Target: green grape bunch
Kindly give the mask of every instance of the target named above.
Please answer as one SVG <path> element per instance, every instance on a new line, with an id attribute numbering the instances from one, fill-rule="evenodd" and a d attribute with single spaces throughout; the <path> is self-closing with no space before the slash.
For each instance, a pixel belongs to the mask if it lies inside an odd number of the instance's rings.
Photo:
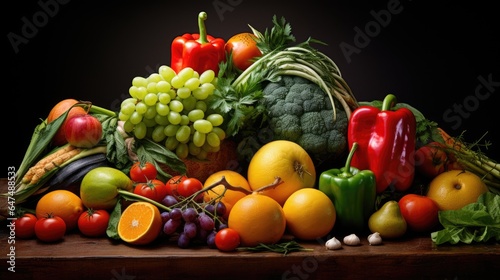
<path id="1" fill-rule="evenodd" d="M 199 159 L 205 159 L 208 153 L 218 151 L 222 140 L 226 137 L 225 131 L 221 127 L 224 121 L 223 116 L 208 109 L 207 100 L 215 90 L 216 79 L 214 71 L 207 70 L 200 74 L 188 67 L 183 69 L 177 73 L 167 65 L 159 66 L 158 73 L 153 73 L 146 77 L 134 77 L 129 91 L 130 97 L 123 100 L 120 106 L 119 119 L 124 122 L 124 130 L 138 139 L 149 138 L 155 142 L 164 144 L 166 148 L 176 153 L 179 158 L 184 159 L 191 155 Z"/>

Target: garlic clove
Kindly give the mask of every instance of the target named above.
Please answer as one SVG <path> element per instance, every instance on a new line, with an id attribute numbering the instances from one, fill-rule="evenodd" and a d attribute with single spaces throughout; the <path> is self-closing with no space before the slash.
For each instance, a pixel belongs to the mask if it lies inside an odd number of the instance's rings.
<path id="1" fill-rule="evenodd" d="M 355 246 L 360 245 L 360 240 L 358 236 L 354 234 L 349 234 L 351 235 L 345 236 L 343 240 L 345 244 L 351 246 Z"/>
<path id="2" fill-rule="evenodd" d="M 342 248 L 341 242 L 337 239 L 334 237 L 326 241 L 325 245 L 326 249 L 331 250 L 337 250 Z"/>
<path id="3" fill-rule="evenodd" d="M 382 238 L 378 232 L 375 232 L 371 234 L 367 237 L 367 239 L 370 245 L 378 245 L 382 244 Z"/>

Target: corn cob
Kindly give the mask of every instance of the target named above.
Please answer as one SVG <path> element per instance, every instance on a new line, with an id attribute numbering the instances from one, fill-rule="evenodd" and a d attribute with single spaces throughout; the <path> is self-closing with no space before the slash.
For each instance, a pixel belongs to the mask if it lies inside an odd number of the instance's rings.
<path id="1" fill-rule="evenodd" d="M 21 203 L 25 201 L 30 195 L 38 194 L 45 191 L 50 186 L 46 186 L 46 184 L 50 178 L 67 165 L 77 160 L 82 159 L 94 154 L 101 153 L 106 154 L 106 146 L 98 146 L 88 149 L 72 147 L 68 144 L 63 146 L 56 151 L 48 155 L 44 158 L 40 160 L 28 170 L 27 175 L 29 175 L 22 179 L 21 183 L 17 184 L 15 192 L 16 202 Z"/>
<path id="2" fill-rule="evenodd" d="M 47 172 L 51 170 L 55 167 L 62 165 L 66 161 L 78 154 L 83 150 L 71 145 L 66 145 L 49 155 L 43 158 L 30 168 L 25 175 L 22 180 L 22 184 L 33 184 L 37 183 L 42 176 Z"/>

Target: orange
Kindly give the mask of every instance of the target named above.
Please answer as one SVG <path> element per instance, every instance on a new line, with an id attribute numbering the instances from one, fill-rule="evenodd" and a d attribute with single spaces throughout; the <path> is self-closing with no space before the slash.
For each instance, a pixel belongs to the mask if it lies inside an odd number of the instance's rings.
<path id="1" fill-rule="evenodd" d="M 67 120 L 73 116 L 79 114 L 86 114 L 86 111 L 81 107 L 76 106 L 72 108 L 70 107 L 79 102 L 75 99 L 64 99 L 57 103 L 51 110 L 47 118 L 47 124 L 53 121 L 63 114 L 71 108 L 71 109 L 66 118 L 66 119 L 52 139 L 52 143 L 57 146 L 63 145 L 67 143 L 65 136 L 64 130 L 64 126 Z"/>
<path id="2" fill-rule="evenodd" d="M 336 211 L 333 203 L 326 194 L 315 188 L 304 188 L 293 193 L 286 201 L 283 208 L 286 219 L 287 229 L 292 235 L 299 239 L 306 240 L 314 240 L 325 236 L 333 229 L 336 219 Z"/>
<path id="3" fill-rule="evenodd" d="M 35 211 L 37 218 L 41 218 L 50 214 L 61 217 L 65 221 L 66 225 L 67 231 L 69 231 L 76 228 L 79 217 L 85 208 L 79 196 L 74 193 L 67 190 L 54 190 L 45 194 L 41 197 L 37 203 Z"/>
<path id="4" fill-rule="evenodd" d="M 285 140 L 276 140 L 268 143 L 261 147 L 254 155 L 250 161 L 247 174 L 247 178 L 252 190 L 256 190 L 262 187 L 272 184 L 278 176 L 284 182 L 275 188 L 267 189 L 261 193 L 274 199 L 282 206 L 287 198 L 296 191 L 303 188 L 310 188 L 314 187 L 316 176 L 316 172 L 314 164 L 311 157 L 301 146 L 294 142 Z"/>
<path id="5" fill-rule="evenodd" d="M 256 193 L 245 196 L 237 201 L 230 212 L 228 220 L 228 227 L 234 229 L 239 233 L 242 246 L 255 246 L 261 243 L 270 245 L 276 243 L 282 238 L 286 228 L 286 222 L 285 215 L 281 206 L 273 199 L 267 196 Z"/>
<path id="6" fill-rule="evenodd" d="M 123 212 L 119 220 L 117 230 L 119 237 L 125 242 L 136 245 L 143 245 L 151 243 L 159 236 L 162 226 L 162 220 L 159 209 L 151 203 L 138 201 L 130 204 Z"/>
<path id="7" fill-rule="evenodd" d="M 226 186 L 220 184 L 205 193 L 204 200 L 206 202 L 220 198 L 220 202 L 224 203 L 226 207 L 226 211 L 224 217 L 227 219 L 232 208 L 235 203 L 239 200 L 247 195 L 247 193 L 240 191 L 228 189 L 224 192 Z M 204 184 L 204 188 L 212 185 L 218 181 L 224 176 L 226 180 L 231 186 L 236 187 L 240 187 L 245 189 L 251 191 L 250 185 L 245 177 L 239 173 L 235 171 L 231 170 L 221 170 L 211 175 L 205 180 Z M 223 193 L 224 195 L 220 197 Z"/>
<path id="8" fill-rule="evenodd" d="M 429 184 L 429 188 L 426 196 L 434 200 L 437 204 L 440 210 L 455 210 L 460 209 L 466 205 L 476 202 L 479 196 L 489 191 L 486 185 L 479 176 L 471 172 L 463 170 L 450 170 L 442 173 L 435 177 Z"/>

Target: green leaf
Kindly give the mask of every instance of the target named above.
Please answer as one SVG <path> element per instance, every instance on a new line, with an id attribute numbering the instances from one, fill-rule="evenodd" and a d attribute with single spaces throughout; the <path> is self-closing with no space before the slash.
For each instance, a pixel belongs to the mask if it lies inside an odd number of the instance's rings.
<path id="1" fill-rule="evenodd" d="M 46 120 L 42 121 L 35 129 L 33 134 L 29 145 L 26 151 L 21 164 L 17 171 L 16 177 L 16 183 L 19 184 L 26 173 L 30 167 L 34 165 L 44 154 L 47 154 L 52 139 L 66 118 L 69 110 L 53 121 L 51 123 L 47 124 Z"/>
<path id="2" fill-rule="evenodd" d="M 118 227 L 118 223 L 120 219 L 122 213 L 121 208 L 121 199 L 118 199 L 116 204 L 113 210 L 110 214 L 110 218 L 108 224 L 108 226 L 106 232 L 107 236 L 113 239 L 118 240 L 120 239 L 117 228 Z"/>
<path id="3" fill-rule="evenodd" d="M 486 242 L 492 239 L 500 242 L 500 196 L 489 192 L 487 192 L 479 197 L 476 203 L 469 204 L 458 210 L 439 211 L 439 220 L 444 229 L 431 233 L 431 239 L 438 245 L 446 243 L 455 244 L 460 242 L 468 244 L 475 242 Z"/>
<path id="4" fill-rule="evenodd" d="M 181 174 L 186 174 L 186 166 L 184 162 L 173 152 L 169 150 L 165 147 L 151 140 L 146 138 L 147 139 L 136 140 L 137 148 L 136 153 L 138 157 L 154 163 L 158 171 L 159 175 L 166 179 L 172 176 L 164 171 L 161 165 L 165 165 L 169 167 L 173 170 Z"/>
<path id="5" fill-rule="evenodd" d="M 496 195 L 491 193 L 487 193 L 479 197 L 477 202 L 480 203 L 484 204 L 486 207 L 486 211 L 489 212 L 495 224 L 500 224 L 500 195 Z"/>
<path id="6" fill-rule="evenodd" d="M 115 167 L 123 171 L 130 167 L 132 163 L 129 157 L 127 147 L 125 140 L 117 129 L 118 123 L 118 118 L 115 116 L 110 116 L 105 114 L 101 114 L 93 113 L 92 115 L 99 119 L 101 121 L 103 129 L 103 137 L 106 144 L 106 154 L 108 161 L 112 162 Z"/>

